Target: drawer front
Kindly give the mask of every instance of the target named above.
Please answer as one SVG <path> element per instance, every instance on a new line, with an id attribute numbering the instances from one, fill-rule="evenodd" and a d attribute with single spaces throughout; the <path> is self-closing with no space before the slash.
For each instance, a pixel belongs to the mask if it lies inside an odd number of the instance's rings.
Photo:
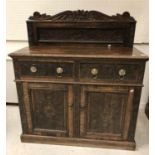
<path id="1" fill-rule="evenodd" d="M 80 79 L 85 79 L 94 80 L 98 81 L 99 80 L 113 81 L 114 79 L 114 65 L 110 64 L 104 64 L 104 65 L 100 63 L 81 63 L 80 66 Z"/>
<path id="2" fill-rule="evenodd" d="M 127 83 L 132 82 L 137 83 L 141 83 L 143 78 L 143 73 L 142 75 L 144 68 L 142 64 L 142 66 L 139 64 L 118 64 L 112 63 L 114 64 L 96 63 L 81 63 L 80 66 L 80 80 L 98 81 L 105 82 L 114 82 Z"/>
<path id="3" fill-rule="evenodd" d="M 139 64 L 119 64 L 115 66 L 115 81 L 118 82 L 138 82 L 136 83 L 142 82 L 142 78 L 143 79 L 141 72 L 140 74 L 142 68 L 141 67 Z"/>
<path id="4" fill-rule="evenodd" d="M 21 76 L 25 76 L 40 77 L 45 77 L 47 76 L 55 78 L 62 78 L 64 77 L 69 78 L 73 78 L 74 74 L 73 73 L 73 68 L 74 70 L 73 65 L 74 67 L 73 63 L 69 62 L 71 63 L 65 62 L 36 62 L 30 61 L 32 62 L 27 61 L 29 62 L 24 61 L 26 62 L 21 61 L 19 67 L 20 65 L 20 72 Z"/>

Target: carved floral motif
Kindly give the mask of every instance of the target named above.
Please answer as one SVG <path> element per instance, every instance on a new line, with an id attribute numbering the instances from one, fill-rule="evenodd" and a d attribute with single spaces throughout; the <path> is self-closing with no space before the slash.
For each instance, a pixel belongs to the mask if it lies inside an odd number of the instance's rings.
<path id="1" fill-rule="evenodd" d="M 72 11 L 67 10 L 69 11 L 64 11 L 57 14 L 53 16 L 45 14 L 44 12 L 44 14 L 40 14 L 40 12 L 37 12 L 37 11 L 33 13 L 33 16 L 30 16 L 29 19 L 32 20 L 44 20 L 61 21 L 66 21 L 64 22 L 69 21 L 99 21 L 110 20 L 108 21 L 113 20 L 134 20 L 134 18 L 130 16 L 130 14 L 129 12 L 125 12 L 122 14 L 118 14 L 111 16 L 105 14 L 97 11 L 86 11 L 82 10 Z"/>

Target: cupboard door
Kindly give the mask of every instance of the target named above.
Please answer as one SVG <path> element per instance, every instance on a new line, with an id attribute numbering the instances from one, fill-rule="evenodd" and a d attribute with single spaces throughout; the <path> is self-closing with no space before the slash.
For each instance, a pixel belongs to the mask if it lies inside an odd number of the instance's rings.
<path id="1" fill-rule="evenodd" d="M 84 86 L 81 88 L 81 92 L 80 113 L 80 137 L 87 138 L 103 139 L 114 140 L 124 140 L 128 138 L 128 131 L 131 117 L 132 109 L 132 102 L 134 93 L 134 89 L 132 87 L 131 89 L 120 87 L 113 87 L 93 86 Z"/>
<path id="2" fill-rule="evenodd" d="M 23 83 L 24 97 L 24 104 L 26 112 L 29 133 L 42 135 L 59 136 L 68 136 L 72 137 L 73 135 L 73 93 L 72 86 L 63 85 L 59 84 L 43 83 Z"/>

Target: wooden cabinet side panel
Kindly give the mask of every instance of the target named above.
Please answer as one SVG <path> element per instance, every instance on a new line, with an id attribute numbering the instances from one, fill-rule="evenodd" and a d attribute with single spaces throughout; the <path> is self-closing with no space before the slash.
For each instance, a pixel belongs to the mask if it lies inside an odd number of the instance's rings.
<path id="1" fill-rule="evenodd" d="M 129 88 L 128 102 L 126 103 L 127 105 L 126 110 L 124 123 L 124 127 L 123 138 L 126 139 L 128 138 L 129 125 L 130 125 L 131 118 L 133 111 L 133 102 L 134 94 L 134 90 L 132 87 L 130 90 Z"/>
<path id="2" fill-rule="evenodd" d="M 28 133 L 28 126 L 26 112 L 24 104 L 23 95 L 23 86 L 21 82 L 17 82 L 16 84 L 18 96 L 19 106 L 20 115 L 22 127 L 22 130 L 23 134 Z"/>
<path id="3" fill-rule="evenodd" d="M 81 96 L 80 103 L 80 136 L 84 136 L 86 133 L 86 122 L 87 124 L 86 119 L 86 101 L 84 100 L 86 100 L 85 96 L 85 92 L 84 88 L 81 89 L 81 93 L 80 96 L 81 94 L 80 98 Z"/>
<path id="4" fill-rule="evenodd" d="M 68 85 L 68 90 L 69 88 L 68 93 L 68 120 L 67 121 L 68 123 L 69 137 L 73 137 L 74 133 L 73 123 L 74 123 L 73 109 L 74 103 L 73 86 L 72 88 L 71 84 L 69 87 Z"/>
<path id="5" fill-rule="evenodd" d="M 28 84 L 29 83 L 25 82 L 21 85 L 23 85 L 23 102 L 24 100 L 23 104 L 25 108 L 26 115 L 28 128 L 28 132 L 31 133 L 33 132 L 32 115 L 32 113 L 31 108 L 29 95 L 28 90 Z"/>
<path id="6" fill-rule="evenodd" d="M 80 135 L 80 86 L 78 85 L 74 85 L 73 89 L 74 87 L 74 116 L 73 114 L 74 120 L 74 129 L 75 137 L 79 137 Z"/>
<path id="7" fill-rule="evenodd" d="M 130 123 L 128 134 L 128 140 L 130 141 L 134 141 L 135 134 L 137 121 L 139 107 L 140 101 L 141 91 L 141 87 L 135 87 L 134 90 L 133 106 L 132 114 L 131 118 Z"/>

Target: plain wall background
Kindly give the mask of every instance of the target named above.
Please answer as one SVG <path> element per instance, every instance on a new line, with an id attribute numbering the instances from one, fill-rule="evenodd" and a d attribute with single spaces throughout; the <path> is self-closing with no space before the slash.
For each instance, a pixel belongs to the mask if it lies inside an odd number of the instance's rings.
<path id="1" fill-rule="evenodd" d="M 28 17 L 32 15 L 34 11 L 38 11 L 41 13 L 45 13 L 53 15 L 61 11 L 68 10 L 97 10 L 109 15 L 114 15 L 118 13 L 122 14 L 125 11 L 129 11 L 131 15 L 135 18 L 137 22 L 134 43 L 149 43 L 149 28 L 148 20 L 149 22 L 148 13 L 148 0 L 6 0 L 6 29 L 7 47 L 6 56 L 10 53 L 16 50 L 28 45 L 27 42 L 27 36 L 26 21 Z M 6 102 L 18 102 L 15 84 L 14 81 L 14 73 L 12 64 L 12 60 L 7 56 L 6 57 L 6 61 L 7 71 L 6 76 L 7 80 L 6 87 Z M 142 91 L 141 104 L 142 105 L 146 104 L 148 97 L 149 92 L 148 91 L 148 83 L 149 79 L 148 74 L 148 62 L 146 68 L 144 79 L 144 87 Z M 140 50 L 147 54 L 149 50 L 148 45 L 143 46 L 137 46 Z"/>

